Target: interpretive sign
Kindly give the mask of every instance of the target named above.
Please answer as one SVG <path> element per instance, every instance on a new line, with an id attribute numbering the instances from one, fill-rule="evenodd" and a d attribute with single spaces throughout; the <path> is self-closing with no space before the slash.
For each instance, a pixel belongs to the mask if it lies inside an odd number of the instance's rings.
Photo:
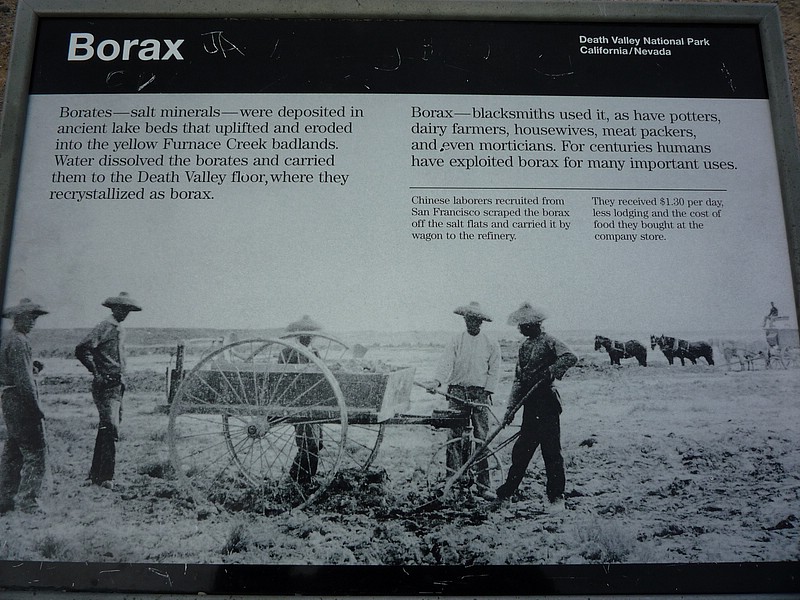
<path id="1" fill-rule="evenodd" d="M 135 591 L 310 593 L 677 593 L 797 591 L 798 542 L 800 346 L 798 339 L 798 154 L 776 10 L 773 6 L 438 3 L 283 9 L 281 3 L 184 8 L 87 6 L 67 13 L 47 1 L 21 4 L 3 124 L 2 193 L 5 204 L 3 408 L 0 508 L 0 588 Z M 354 390 L 401 375 L 403 385 L 391 385 L 391 415 Z M 536 567 L 536 588 L 503 571 Z M 38 315 L 32 332 L 20 315 Z"/>

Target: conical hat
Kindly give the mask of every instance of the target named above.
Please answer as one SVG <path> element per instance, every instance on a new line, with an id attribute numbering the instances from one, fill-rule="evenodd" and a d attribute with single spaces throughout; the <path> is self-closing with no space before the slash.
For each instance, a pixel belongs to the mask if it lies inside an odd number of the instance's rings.
<path id="1" fill-rule="evenodd" d="M 482 309 L 479 303 L 474 300 L 467 305 L 457 307 L 453 312 L 456 314 L 464 316 L 475 316 L 485 321 L 491 322 L 492 320 Z"/>
<path id="2" fill-rule="evenodd" d="M 33 302 L 28 298 L 22 298 L 18 305 L 10 307 L 3 311 L 2 316 L 5 318 L 12 318 L 21 314 L 33 314 L 38 316 L 50 313 L 40 305 Z"/>
<path id="3" fill-rule="evenodd" d="M 128 293 L 123 291 L 117 296 L 113 296 L 106 299 L 102 304 L 102 305 L 110 308 L 116 306 L 128 308 L 131 311 L 142 311 L 141 306 L 128 295 Z"/>
<path id="4" fill-rule="evenodd" d="M 507 323 L 510 325 L 516 325 L 528 323 L 538 323 L 546 319 L 547 315 L 542 310 L 535 308 L 528 302 L 524 302 L 521 307 L 509 315 Z"/>
<path id="5" fill-rule="evenodd" d="M 317 331 L 322 329 L 322 326 L 307 315 L 303 315 L 302 318 L 287 325 L 286 331 L 290 332 L 295 331 Z"/>

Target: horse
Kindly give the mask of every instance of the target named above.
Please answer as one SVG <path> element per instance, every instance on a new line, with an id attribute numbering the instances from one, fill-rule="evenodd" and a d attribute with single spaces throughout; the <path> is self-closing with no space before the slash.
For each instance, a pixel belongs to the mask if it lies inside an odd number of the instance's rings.
<path id="1" fill-rule="evenodd" d="M 682 366 L 685 366 L 685 359 L 689 359 L 692 364 L 697 364 L 697 359 L 703 357 L 709 365 L 714 365 L 712 345 L 704 341 L 692 342 L 672 337 L 651 335 L 651 349 L 655 349 L 656 345 L 658 345 L 671 366 L 675 357 L 680 358 Z"/>
<path id="2" fill-rule="evenodd" d="M 641 366 L 647 366 L 647 352 L 646 347 L 636 340 L 630 340 L 626 342 L 615 341 L 603 336 L 595 335 L 595 352 L 603 348 L 607 351 L 612 365 L 620 365 L 620 359 L 635 358 Z"/>
<path id="3" fill-rule="evenodd" d="M 721 351 L 725 360 L 728 369 L 730 369 L 734 359 L 737 359 L 739 364 L 739 370 L 755 370 L 755 360 L 765 360 L 767 367 L 769 366 L 769 350 L 767 344 L 763 342 L 744 342 L 732 340 L 720 340 L 717 344 Z"/>

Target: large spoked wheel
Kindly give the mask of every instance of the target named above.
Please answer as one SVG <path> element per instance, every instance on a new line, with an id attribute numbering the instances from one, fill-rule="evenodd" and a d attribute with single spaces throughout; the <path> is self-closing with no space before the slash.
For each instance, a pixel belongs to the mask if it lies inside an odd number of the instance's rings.
<path id="1" fill-rule="evenodd" d="M 384 436 L 385 425 L 359 422 L 351 417 L 348 424 L 347 441 L 339 470 L 349 470 L 366 471 L 373 464 Z M 350 349 L 346 344 L 335 337 L 316 331 L 295 331 L 287 333 L 279 338 L 289 340 L 301 344 L 301 339 L 306 338 L 309 344 L 308 348 L 336 374 L 337 369 L 349 360 L 353 360 L 350 354 Z"/>
<path id="2" fill-rule="evenodd" d="M 449 478 L 454 474 L 447 466 L 447 455 L 450 453 L 461 460 L 458 464 L 465 462 L 483 441 L 470 435 L 465 438 L 461 437 L 450 439 L 436 448 L 429 463 L 427 471 L 427 481 L 430 494 L 436 494 L 441 492 Z M 499 456 L 489 448 L 485 453 L 485 460 L 476 462 L 465 472 L 455 486 L 464 490 L 474 490 L 479 493 L 487 492 L 493 492 L 504 482 L 504 468 Z"/>
<path id="3" fill-rule="evenodd" d="M 800 364 L 800 347 L 792 347 L 786 346 L 781 353 L 781 362 L 784 368 L 797 368 Z"/>
<path id="4" fill-rule="evenodd" d="M 339 467 L 347 444 L 347 409 L 339 384 L 326 364 L 310 350 L 287 339 L 257 339 L 234 342 L 205 357 L 189 372 L 181 383 L 172 402 L 168 432 L 171 460 L 181 484 L 200 505 L 213 504 L 229 510 L 250 510 L 271 514 L 309 505 L 328 487 Z"/>
<path id="5" fill-rule="evenodd" d="M 769 347 L 768 356 L 768 368 L 780 368 L 787 369 L 791 363 L 791 356 L 789 352 L 790 349 L 786 347 L 776 346 Z"/>

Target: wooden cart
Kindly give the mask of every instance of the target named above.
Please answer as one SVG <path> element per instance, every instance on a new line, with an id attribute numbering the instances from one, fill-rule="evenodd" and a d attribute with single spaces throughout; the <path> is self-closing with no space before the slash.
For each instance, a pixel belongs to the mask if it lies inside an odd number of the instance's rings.
<path id="1" fill-rule="evenodd" d="M 766 339 L 768 346 L 767 366 L 781 365 L 784 368 L 796 367 L 800 366 L 800 336 L 797 328 L 777 327 L 773 324 L 764 328 Z"/>
<path id="2" fill-rule="evenodd" d="M 354 469 L 362 472 L 372 466 L 387 427 L 393 425 L 424 425 L 447 428 L 464 428 L 463 444 L 470 454 L 481 445 L 471 437 L 469 409 L 438 411 L 430 416 L 408 415 L 414 378 L 414 368 L 375 368 L 369 362 L 348 357 L 348 348 L 336 339 L 316 332 L 295 332 L 286 338 L 241 340 L 222 347 L 202 358 L 191 370 L 186 371 L 180 346 L 176 366 L 169 375 L 170 404 L 168 436 L 171 460 L 180 482 L 198 504 L 231 508 L 256 506 L 268 514 L 307 506 L 325 492 L 339 471 Z M 449 490 L 455 481 L 443 466 L 447 445 L 463 441 L 459 438 L 433 449 L 427 478 L 431 486 Z M 494 453 L 489 460 L 493 486 L 500 483 L 503 467 Z M 305 336 L 314 336 L 313 349 L 298 342 Z M 473 483 L 476 475 L 466 470 L 458 478 Z"/>

